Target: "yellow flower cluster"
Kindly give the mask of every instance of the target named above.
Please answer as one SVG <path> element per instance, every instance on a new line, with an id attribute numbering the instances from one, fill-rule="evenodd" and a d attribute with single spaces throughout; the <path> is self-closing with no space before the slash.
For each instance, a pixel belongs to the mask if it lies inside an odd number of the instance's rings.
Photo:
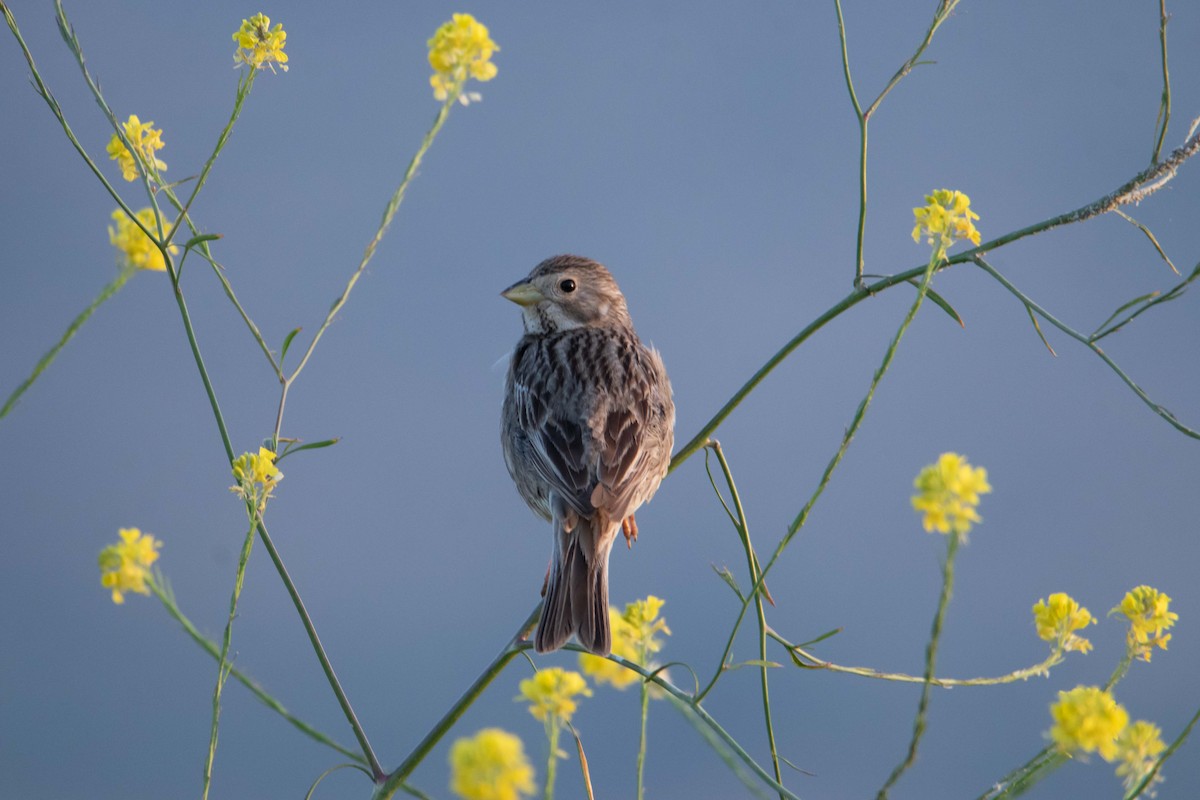
<path id="1" fill-rule="evenodd" d="M 282 71 L 287 71 L 288 55 L 282 51 L 286 44 L 286 34 L 280 22 L 271 29 L 270 18 L 260 12 L 249 20 L 243 19 L 240 29 L 233 34 L 232 38 L 239 46 L 234 55 L 235 67 L 245 64 L 256 69 L 270 67 L 273 72 L 277 63 Z"/>
<path id="2" fill-rule="evenodd" d="M 161 542 L 149 534 L 144 534 L 138 528 L 119 529 L 120 542 L 104 548 L 99 555 L 98 562 L 101 572 L 101 585 L 112 590 L 112 599 L 115 604 L 123 604 L 125 592 L 133 592 L 145 595 L 151 593 L 147 583 L 152 580 L 149 568 L 158 559 Z"/>
<path id="3" fill-rule="evenodd" d="M 644 668 L 651 666 L 651 656 L 661 650 L 663 643 L 657 636 L 661 633 L 667 635 L 671 633 L 664 620 L 657 617 L 665 601 L 651 594 L 646 598 L 626 605 L 623 613 L 617 612 L 615 608 L 610 607 L 609 611 L 613 653 Z M 608 683 L 618 689 L 623 689 L 640 680 L 638 674 L 607 659 L 590 654 L 580 654 L 579 661 L 581 669 L 598 683 Z"/>
<path id="4" fill-rule="evenodd" d="M 118 251 L 122 262 L 134 268 L 153 271 L 166 271 L 166 266 L 162 252 L 137 224 L 133 222 L 122 209 L 115 210 L 111 217 L 116 227 L 108 226 L 110 242 Z M 154 210 L 148 207 L 136 212 L 137 219 L 149 230 L 155 230 L 156 222 Z M 174 256 L 180 249 L 175 245 L 168 245 L 168 251 Z"/>
<path id="5" fill-rule="evenodd" d="M 1166 747 L 1161 737 L 1161 729 L 1153 723 L 1144 720 L 1139 720 L 1124 729 L 1118 739 L 1118 765 L 1115 773 L 1122 778 L 1127 791 L 1137 785 L 1150 771 Z M 1161 775 L 1156 775 L 1154 782 L 1162 781 Z M 1153 796 L 1153 792 L 1149 792 L 1148 796 Z"/>
<path id="6" fill-rule="evenodd" d="M 1040 600 L 1033 607 L 1034 620 L 1039 637 L 1066 651 L 1079 651 L 1086 654 L 1093 646 L 1090 641 L 1075 634 L 1074 632 L 1096 622 L 1088 610 L 1078 604 L 1075 600 L 1065 593 L 1050 594 L 1048 600 Z"/>
<path id="7" fill-rule="evenodd" d="M 1127 593 L 1119 606 L 1115 607 L 1110 614 L 1119 612 L 1128 618 L 1131 624 L 1128 636 L 1128 645 L 1135 656 L 1149 662 L 1155 645 L 1165 651 L 1172 636 L 1162 632 L 1173 626 L 1178 617 L 1177 613 L 1169 611 L 1170 597 L 1147 585 L 1142 585 Z"/>
<path id="8" fill-rule="evenodd" d="M 915 480 L 913 485 L 919 492 L 911 498 L 914 509 L 924 513 L 923 525 L 926 532 L 936 531 L 945 534 L 952 530 L 964 542 L 972 524 L 982 521 L 975 509 L 979 502 L 979 495 L 991 492 L 985 468 L 972 468 L 964 456 L 953 453 L 943 453 L 935 464 L 924 467 Z"/>
<path id="9" fill-rule="evenodd" d="M 485 83 L 495 77 L 498 68 L 489 59 L 500 49 L 490 37 L 487 27 L 480 23 L 470 14 L 454 14 L 451 20 L 443 24 L 428 41 L 428 61 L 434 72 L 430 79 L 435 99 L 442 102 L 448 99 L 458 99 L 465 105 L 472 99 L 478 99 L 478 95 L 467 96 L 462 94 L 462 87 L 470 77 Z"/>
<path id="10" fill-rule="evenodd" d="M 523 680 L 519 684 L 521 695 L 530 702 L 529 712 L 540 721 L 556 718 L 564 722 L 569 722 L 577 708 L 576 696 L 590 697 L 592 693 L 582 675 L 576 672 L 554 667 L 540 670 L 531 678 Z"/>
<path id="11" fill-rule="evenodd" d="M 276 454 L 265 447 L 260 447 L 257 455 L 247 452 L 236 458 L 232 464 L 232 471 L 239 484 L 229 488 L 236 494 L 252 502 L 261 512 L 279 480 L 284 477 L 275 465 Z"/>
<path id="12" fill-rule="evenodd" d="M 162 130 L 153 128 L 153 121 L 142 123 L 137 115 L 131 115 L 123 125 L 125 135 L 142 162 L 151 168 L 152 173 L 165 170 L 168 165 L 156 157 L 156 152 L 164 147 L 161 138 Z M 106 148 L 111 160 L 116 160 L 121 168 L 123 177 L 127 181 L 134 181 L 139 176 L 135 156 L 123 143 L 118 135 L 114 133 Z"/>
<path id="13" fill-rule="evenodd" d="M 1098 688 L 1080 685 L 1069 691 L 1059 691 L 1058 701 L 1051 706 L 1051 714 L 1055 723 L 1050 732 L 1050 738 L 1065 752 L 1099 753 L 1105 760 L 1112 761 L 1118 754 L 1117 740 L 1128 723 L 1128 714 L 1124 707 L 1117 703 L 1111 693 Z"/>
<path id="14" fill-rule="evenodd" d="M 1109 692 L 1098 687 L 1081 685 L 1068 692 L 1060 690 L 1057 702 L 1051 706 L 1051 714 L 1055 722 L 1048 736 L 1067 754 L 1096 752 L 1108 762 L 1117 761 L 1116 775 L 1123 778 L 1127 790 L 1138 784 L 1150 771 L 1166 748 L 1159 726 L 1144 720 L 1129 723 L 1128 713 Z M 1163 780 L 1160 774 L 1153 782 Z"/>
<path id="15" fill-rule="evenodd" d="M 924 197 L 928 205 L 913 209 L 915 223 L 912 233 L 914 241 L 919 242 L 922 236 L 927 237 L 928 243 L 934 247 L 939 257 L 944 255 L 946 249 L 956 240 L 967 239 L 977 246 L 982 238 L 972 222 L 980 217 L 971 210 L 969 197 L 961 192 L 942 189 Z"/>
<path id="16" fill-rule="evenodd" d="M 480 731 L 473 737 L 459 739 L 452 746 L 449 759 L 451 770 L 451 790 L 460 797 L 470 800 L 515 800 L 535 794 L 534 771 L 527 759 L 520 738 L 501 729 L 489 728 Z"/>

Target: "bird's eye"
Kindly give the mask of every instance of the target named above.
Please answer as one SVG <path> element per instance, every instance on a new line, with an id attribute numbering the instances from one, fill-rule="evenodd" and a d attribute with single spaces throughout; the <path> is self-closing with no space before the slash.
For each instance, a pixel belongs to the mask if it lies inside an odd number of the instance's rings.
<path id="1" fill-rule="evenodd" d="M 567 293 L 573 292 L 576 287 L 575 281 L 571 279 L 565 279 L 560 282 L 559 287 L 562 292 Z"/>

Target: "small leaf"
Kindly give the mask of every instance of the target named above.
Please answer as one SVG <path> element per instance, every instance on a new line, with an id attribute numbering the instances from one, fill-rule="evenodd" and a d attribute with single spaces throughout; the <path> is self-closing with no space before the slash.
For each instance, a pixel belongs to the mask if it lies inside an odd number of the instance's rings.
<path id="1" fill-rule="evenodd" d="M 806 642 L 800 643 L 793 646 L 804 648 L 823 641 L 841 633 L 844 629 L 839 627 L 822 634 L 819 636 Z"/>
<path id="2" fill-rule="evenodd" d="M 726 567 L 718 567 L 714 564 L 711 566 L 715 573 L 725 581 L 735 593 L 739 599 L 744 602 L 745 598 L 730 570 Z"/>
<path id="3" fill-rule="evenodd" d="M 1041 340 L 1052 356 L 1058 356 L 1045 337 L 1040 328 L 1040 326 L 1034 313 L 1032 308 L 1027 305 L 1026 309 L 1033 327 Z"/>
<path id="4" fill-rule="evenodd" d="M 799 767 L 783 756 L 778 756 L 780 761 L 781 761 L 793 770 L 810 777 L 815 777 L 815 773 L 811 772 Z"/>
<path id="5" fill-rule="evenodd" d="M 188 250 L 201 243 L 211 241 L 222 239 L 222 234 L 211 233 L 209 234 L 201 234 L 189 239 L 185 244 L 183 249 Z"/>
<path id="6" fill-rule="evenodd" d="M 301 451 L 322 448 L 334 445 L 340 441 L 340 437 L 333 439 L 304 444 L 293 448 L 291 446 L 276 458 L 276 464 L 287 456 Z"/>
<path id="7" fill-rule="evenodd" d="M 1124 213 L 1119 209 L 1114 209 L 1118 215 L 1139 229 L 1145 235 L 1161 258 L 1176 275 L 1180 275 L 1179 271 L 1172 262 L 1163 249 L 1152 232 L 1146 226 Z"/>
<path id="8" fill-rule="evenodd" d="M 926 289 L 927 297 L 944 311 L 962 327 L 965 329 L 965 324 L 958 312 L 940 295 L 932 289 Z M 906 281 L 915 287 L 919 288 L 919 284 L 913 279 L 910 279 Z"/>
<path id="9" fill-rule="evenodd" d="M 1089 339 L 1098 339 L 1100 332 L 1123 312 L 1135 305 L 1154 299 L 1159 295 L 1159 291 L 1154 291 L 1131 300 L 1123 304 L 1114 311 L 1091 335 Z"/>
<path id="10" fill-rule="evenodd" d="M 280 359 L 280 363 L 282 363 L 294 338 L 303 328 L 297 327 L 288 333 L 282 345 Z"/>

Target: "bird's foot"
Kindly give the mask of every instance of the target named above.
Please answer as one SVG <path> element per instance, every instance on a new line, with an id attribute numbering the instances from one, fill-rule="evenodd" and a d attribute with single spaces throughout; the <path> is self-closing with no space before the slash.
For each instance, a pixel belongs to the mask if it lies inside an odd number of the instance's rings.
<path id="1" fill-rule="evenodd" d="M 631 514 L 622 521 L 621 525 L 623 534 L 627 543 L 627 548 L 631 549 L 633 543 L 638 539 L 638 528 L 636 523 L 635 516 Z"/>

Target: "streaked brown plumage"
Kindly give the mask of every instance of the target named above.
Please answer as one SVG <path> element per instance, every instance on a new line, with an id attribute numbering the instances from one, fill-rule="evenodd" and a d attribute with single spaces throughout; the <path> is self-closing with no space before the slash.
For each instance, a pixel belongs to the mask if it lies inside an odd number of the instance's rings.
<path id="1" fill-rule="evenodd" d="M 635 334 L 622 293 L 604 266 L 580 256 L 560 255 L 543 261 L 526 277 L 501 294 L 522 306 L 525 333 L 512 354 L 502 413 L 502 444 L 506 464 L 517 489 L 530 508 L 553 524 L 553 551 L 535 643 L 538 653 L 556 650 L 574 633 L 585 648 L 601 656 L 610 653 L 607 571 L 609 555 L 619 529 L 635 537 L 634 511 L 654 494 L 668 468 L 673 440 L 674 409 L 669 381 L 658 352 L 643 345 Z"/>

